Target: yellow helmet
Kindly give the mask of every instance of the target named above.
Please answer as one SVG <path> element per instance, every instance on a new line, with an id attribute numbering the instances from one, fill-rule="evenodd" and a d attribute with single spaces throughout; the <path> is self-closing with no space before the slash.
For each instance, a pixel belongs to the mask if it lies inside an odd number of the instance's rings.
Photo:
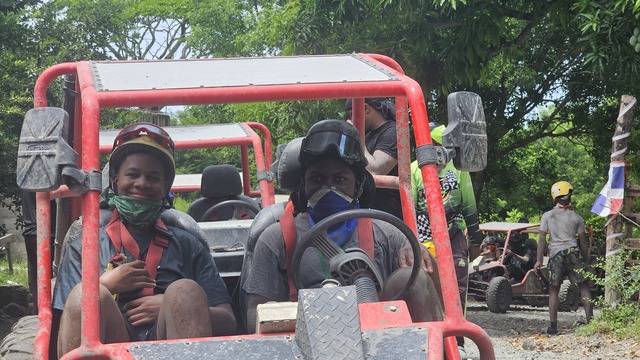
<path id="1" fill-rule="evenodd" d="M 560 181 L 555 183 L 554 183 L 551 188 L 551 195 L 553 200 L 554 200 L 559 197 L 563 197 L 564 196 L 569 195 L 573 192 L 573 188 L 571 184 L 569 182 L 565 181 Z"/>

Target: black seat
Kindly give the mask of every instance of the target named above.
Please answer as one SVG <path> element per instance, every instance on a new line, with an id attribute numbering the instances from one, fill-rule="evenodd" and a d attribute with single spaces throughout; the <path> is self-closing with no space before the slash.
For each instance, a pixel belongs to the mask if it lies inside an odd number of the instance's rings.
<path id="1" fill-rule="evenodd" d="M 201 182 L 201 197 L 192 203 L 188 208 L 187 213 L 198 222 L 205 221 L 220 221 L 243 218 L 250 219 L 255 217 L 259 211 L 259 207 L 256 201 L 242 193 L 242 185 L 239 173 L 234 165 L 211 165 L 203 170 Z"/>
<path id="2" fill-rule="evenodd" d="M 239 326 L 245 326 L 240 332 L 246 332 L 246 313 L 248 306 L 248 294 L 244 291 L 243 286 L 251 271 L 251 264 L 253 255 L 253 251 L 260 236 L 265 229 L 273 224 L 277 223 L 285 208 L 286 203 L 277 203 L 264 208 L 258 213 L 250 227 L 244 259 L 239 284 L 239 303 L 240 309 L 236 312 Z M 302 138 L 296 138 L 289 142 L 274 163 L 272 170 L 276 170 L 280 189 L 294 194 L 299 190 L 301 175 L 301 169 L 298 159 Z"/>

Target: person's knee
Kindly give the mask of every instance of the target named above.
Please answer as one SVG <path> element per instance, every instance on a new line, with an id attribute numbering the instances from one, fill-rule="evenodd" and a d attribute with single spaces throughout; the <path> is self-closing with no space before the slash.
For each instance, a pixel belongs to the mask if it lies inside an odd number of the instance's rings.
<path id="1" fill-rule="evenodd" d="M 82 307 L 82 283 L 78 283 L 71 291 L 68 296 L 65 303 L 64 308 L 64 313 L 73 312 L 77 312 L 79 313 Z M 110 302 L 114 301 L 113 296 L 109 290 L 103 285 L 99 285 L 99 296 L 101 307 Z"/>
<path id="2" fill-rule="evenodd" d="M 423 271 L 419 271 L 414 284 L 407 293 L 399 298 L 406 302 L 412 317 L 413 321 L 427 321 L 438 320 L 442 318 L 442 307 L 433 282 L 429 276 Z M 388 300 L 399 294 L 407 283 L 410 278 L 412 268 L 402 268 L 395 271 L 388 279 L 381 294 L 381 300 Z"/>
<path id="3" fill-rule="evenodd" d="M 64 313 L 68 313 L 67 314 L 75 312 L 80 312 L 82 306 L 81 302 L 82 298 L 82 284 L 78 283 L 70 292 L 68 295 L 64 305 Z"/>
<path id="4" fill-rule="evenodd" d="M 389 300 L 401 292 L 401 291 L 410 279 L 412 268 L 400 268 L 393 272 L 389 277 L 385 283 L 381 293 L 381 299 L 385 300 Z M 419 272 L 422 273 L 422 271 Z"/>
<path id="5" fill-rule="evenodd" d="M 181 279 L 176 281 L 175 281 L 168 286 L 165 292 L 163 302 L 167 301 L 171 303 L 194 304 L 207 303 L 207 298 L 205 293 L 198 283 L 190 279 Z"/>
<path id="6" fill-rule="evenodd" d="M 591 293 L 590 289 L 588 285 L 588 281 L 584 281 L 578 284 L 581 294 L 581 296 L 583 299 L 587 299 L 591 298 Z"/>
<path id="7" fill-rule="evenodd" d="M 168 292 L 170 294 L 174 293 L 179 294 L 184 294 L 188 295 L 191 291 L 202 291 L 202 289 L 198 283 L 191 279 L 180 279 L 171 283 L 167 288 L 165 292 L 165 296 Z"/>

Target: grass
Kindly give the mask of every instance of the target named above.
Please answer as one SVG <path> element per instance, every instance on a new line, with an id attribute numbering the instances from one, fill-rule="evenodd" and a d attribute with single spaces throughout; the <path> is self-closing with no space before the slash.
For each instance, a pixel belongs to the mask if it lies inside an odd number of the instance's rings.
<path id="1" fill-rule="evenodd" d="M 26 261 L 18 262 L 13 262 L 13 272 L 11 275 L 9 272 L 9 267 L 6 258 L 2 257 L 0 260 L 0 285 L 8 285 L 6 284 L 14 285 L 19 284 L 24 286 L 28 286 L 28 274 L 27 265 Z"/>
<path id="2" fill-rule="evenodd" d="M 603 308 L 601 313 L 593 317 L 589 324 L 579 327 L 576 332 L 580 335 L 590 335 L 598 333 L 609 335 L 618 340 L 627 339 L 640 339 L 640 305 L 637 303 L 627 303 L 612 307 L 608 306 Z"/>
<path id="3" fill-rule="evenodd" d="M 191 201 L 188 201 L 182 197 L 178 197 L 180 196 L 174 198 L 174 206 L 176 209 L 186 213 L 188 208 L 191 203 Z"/>

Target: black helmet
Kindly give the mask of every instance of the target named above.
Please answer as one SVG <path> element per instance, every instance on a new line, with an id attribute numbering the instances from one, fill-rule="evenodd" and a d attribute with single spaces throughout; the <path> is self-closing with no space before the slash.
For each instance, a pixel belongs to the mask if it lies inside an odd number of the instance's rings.
<path id="1" fill-rule="evenodd" d="M 302 168 L 303 175 L 312 161 L 318 158 L 324 158 L 331 157 L 340 159 L 351 165 L 355 166 L 357 171 L 356 175 L 362 178 L 364 169 L 368 163 L 363 152 L 362 142 L 360 134 L 354 126 L 344 121 L 330 119 L 320 121 L 312 126 L 305 137 L 302 141 L 299 158 Z"/>
<path id="2" fill-rule="evenodd" d="M 364 154 L 360 133 L 354 126 L 344 121 L 331 119 L 320 121 L 312 126 L 307 133 L 301 144 L 299 158 L 302 180 L 299 193 L 299 202 L 296 207 L 296 211 L 304 211 L 307 205 L 304 190 L 304 174 L 311 164 L 321 159 L 339 159 L 348 164 L 356 176 L 357 184 L 356 194 L 354 201 L 359 199 L 362 207 L 369 207 L 375 195 L 375 185 L 372 175 L 365 169 L 368 163 Z"/>

